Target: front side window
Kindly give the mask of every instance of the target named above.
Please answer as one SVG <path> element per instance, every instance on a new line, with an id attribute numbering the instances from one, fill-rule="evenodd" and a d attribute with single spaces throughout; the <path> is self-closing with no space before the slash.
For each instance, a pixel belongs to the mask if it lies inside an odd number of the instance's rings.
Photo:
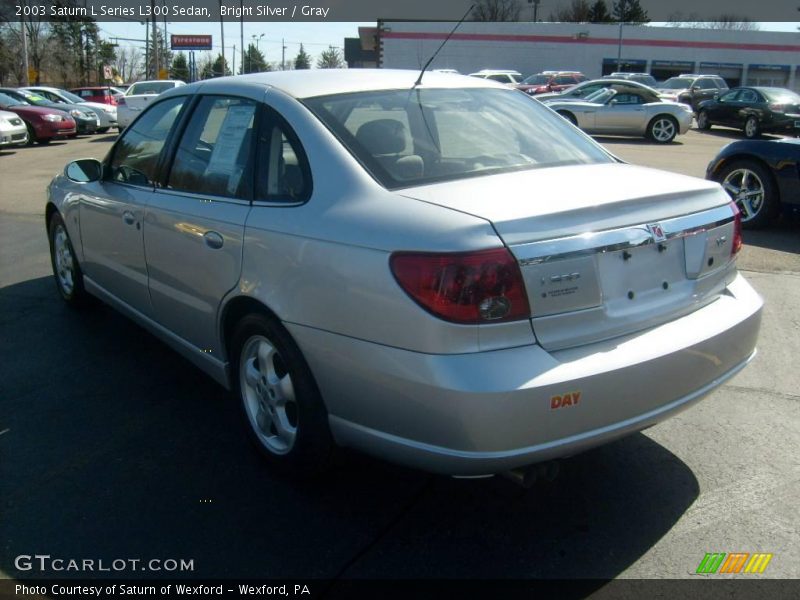
<path id="1" fill-rule="evenodd" d="M 391 188 L 493 173 L 574 164 L 583 164 L 614 161 L 606 152 L 571 127 L 560 116 L 515 90 L 477 88 L 451 89 L 416 89 L 352 93 L 306 99 L 305 103 L 341 141 L 348 149 L 384 186 Z"/>
<path id="2" fill-rule="evenodd" d="M 718 89 L 713 80 L 706 78 L 701 78 L 696 81 L 695 86 L 696 86 L 703 90 L 712 89 Z"/>
<path id="3" fill-rule="evenodd" d="M 755 103 L 759 101 L 757 94 L 752 90 L 742 90 L 739 97 L 739 102 L 751 103 Z"/>
<path id="4" fill-rule="evenodd" d="M 186 97 L 174 97 L 153 105 L 136 120 L 125 132 L 114 148 L 110 166 L 110 178 L 115 182 L 149 186 L 154 184 L 158 160 L 165 143 L 185 102 Z"/>
<path id="5" fill-rule="evenodd" d="M 167 188 L 201 194 L 249 199 L 251 186 L 250 167 L 256 107 L 256 103 L 252 100 L 241 98 L 217 96 L 207 96 L 200 101 L 193 113 L 180 142 L 170 173 Z"/>

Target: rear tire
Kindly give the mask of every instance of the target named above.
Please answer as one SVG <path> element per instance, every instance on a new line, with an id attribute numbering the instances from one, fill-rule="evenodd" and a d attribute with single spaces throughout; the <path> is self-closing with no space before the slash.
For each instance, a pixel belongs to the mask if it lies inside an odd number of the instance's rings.
<path id="1" fill-rule="evenodd" d="M 284 327 L 275 319 L 262 314 L 252 314 L 243 318 L 237 325 L 233 333 L 231 346 L 233 392 L 237 399 L 248 436 L 262 455 L 271 463 L 292 474 L 309 475 L 323 472 L 331 460 L 334 446 L 328 423 L 328 414 L 313 376 L 300 350 Z"/>
<path id="2" fill-rule="evenodd" d="M 110 127 L 103 127 L 96 130 L 96 133 L 100 134 L 104 134 L 109 131 Z"/>
<path id="3" fill-rule="evenodd" d="M 54 213 L 50 220 L 48 231 L 51 261 L 56 286 L 63 300 L 70 306 L 74 308 L 85 306 L 89 298 L 89 294 L 85 291 L 82 272 L 62 217 L 58 213 Z"/>
<path id="4" fill-rule="evenodd" d="M 748 229 L 757 229 L 765 227 L 772 223 L 778 215 L 780 203 L 777 188 L 770 172 L 759 163 L 748 159 L 741 159 L 733 162 L 722 168 L 714 178 L 721 183 L 736 204 L 741 213 L 742 227 Z"/>
<path id="5" fill-rule="evenodd" d="M 659 115 L 652 119 L 647 128 L 647 137 L 657 143 L 665 144 L 673 141 L 678 132 L 678 123 L 672 116 L 666 115 Z"/>
<path id="6" fill-rule="evenodd" d="M 760 137 L 761 133 L 760 128 L 760 124 L 758 120 L 755 116 L 750 116 L 746 119 L 743 130 L 744 134 L 747 139 L 756 139 Z"/>
<path id="7" fill-rule="evenodd" d="M 573 125 L 577 127 L 578 125 L 576 117 L 571 113 L 566 111 L 558 111 L 558 114 L 567 120 Z"/>
<path id="8" fill-rule="evenodd" d="M 709 120 L 708 115 L 706 110 L 700 110 L 697 116 L 696 120 L 698 129 L 706 131 L 711 129 L 711 124 Z"/>

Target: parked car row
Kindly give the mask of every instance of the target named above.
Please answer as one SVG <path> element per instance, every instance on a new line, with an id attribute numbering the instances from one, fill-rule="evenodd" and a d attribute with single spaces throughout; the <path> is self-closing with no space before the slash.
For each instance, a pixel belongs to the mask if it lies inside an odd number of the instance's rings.
<path id="1" fill-rule="evenodd" d="M 5 111 L 0 117 L 0 147 L 38 143 L 46 144 L 55 139 L 76 136 L 80 134 L 105 133 L 115 127 L 121 132 L 128 126 L 151 100 L 164 91 L 185 84 L 181 81 L 165 80 L 139 82 L 132 84 L 124 94 L 114 87 L 102 86 L 77 88 L 71 91 L 47 86 L 32 86 L 21 88 L 0 88 L 0 110 Z"/>

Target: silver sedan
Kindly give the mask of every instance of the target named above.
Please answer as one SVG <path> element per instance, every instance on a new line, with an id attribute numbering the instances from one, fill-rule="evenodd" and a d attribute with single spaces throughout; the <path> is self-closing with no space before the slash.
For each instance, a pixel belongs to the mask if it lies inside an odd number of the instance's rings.
<path id="1" fill-rule="evenodd" d="M 156 334 L 233 394 L 249 437 L 267 459 L 303 473 L 324 466 L 337 444 L 435 472 L 474 477 L 510 471 L 523 477 L 530 465 L 573 454 L 645 428 L 687 408 L 737 373 L 754 355 L 763 302 L 735 268 L 741 241 L 738 210 L 717 183 L 624 164 L 553 112 L 519 92 L 485 80 L 455 75 L 406 71 L 352 69 L 279 72 L 209 80 L 163 92 L 121 135 L 104 161 L 75 160 L 50 184 L 45 212 L 55 280 L 60 297 L 71 306 L 85 304 L 88 295 L 98 297 Z"/>
<path id="2" fill-rule="evenodd" d="M 644 136 L 658 143 L 669 143 L 679 134 L 685 134 L 691 126 L 693 116 L 691 108 L 687 105 L 660 99 L 656 92 L 638 87 L 615 85 L 613 87 L 599 90 L 589 95 L 581 101 L 561 101 L 554 99 L 545 101 L 546 105 L 587 133 L 599 135 L 621 135 Z"/>

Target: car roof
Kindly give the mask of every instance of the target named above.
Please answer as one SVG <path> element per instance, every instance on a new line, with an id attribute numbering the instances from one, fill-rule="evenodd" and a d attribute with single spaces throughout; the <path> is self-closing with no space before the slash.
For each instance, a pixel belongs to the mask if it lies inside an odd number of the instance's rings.
<path id="1" fill-rule="evenodd" d="M 308 70 L 280 71 L 215 78 L 180 87 L 181 91 L 190 92 L 202 87 L 204 92 L 218 89 L 222 90 L 233 84 L 242 84 L 275 88 L 295 98 L 303 98 L 368 91 L 412 89 L 420 74 L 419 70 L 365 69 L 319 69 L 314 71 Z M 421 87 L 434 88 L 494 88 L 509 89 L 501 84 L 481 78 L 462 75 L 426 71 L 423 77 Z M 182 93 L 173 91 L 164 93 Z"/>

